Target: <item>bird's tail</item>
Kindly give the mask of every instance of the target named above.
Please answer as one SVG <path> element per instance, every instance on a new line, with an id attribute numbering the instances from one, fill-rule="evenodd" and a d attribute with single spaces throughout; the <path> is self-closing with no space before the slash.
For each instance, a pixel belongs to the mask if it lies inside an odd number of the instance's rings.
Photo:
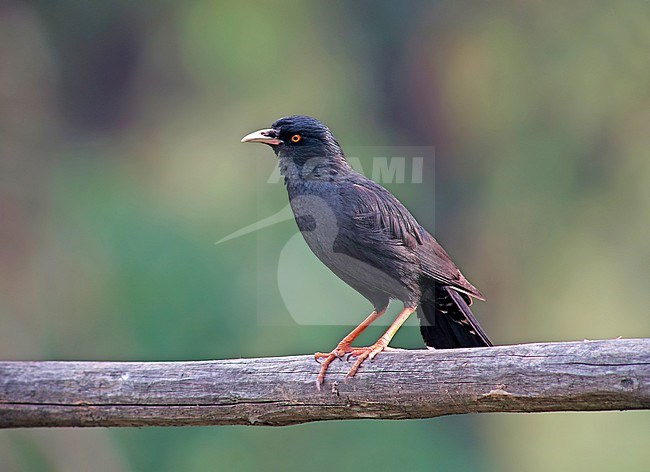
<path id="1" fill-rule="evenodd" d="M 467 347 L 480 347 L 493 346 L 484 332 L 468 306 L 471 300 L 467 295 L 460 293 L 450 287 L 436 285 L 432 294 L 427 294 L 422 300 L 418 311 L 421 333 L 427 346 L 439 349 L 445 349 Z"/>

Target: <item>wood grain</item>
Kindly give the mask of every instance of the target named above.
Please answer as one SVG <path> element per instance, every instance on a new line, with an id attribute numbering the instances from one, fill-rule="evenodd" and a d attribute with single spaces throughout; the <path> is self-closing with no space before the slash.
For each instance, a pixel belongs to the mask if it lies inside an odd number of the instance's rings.
<path id="1" fill-rule="evenodd" d="M 333 362 L 321 391 L 317 391 L 314 381 L 319 368 L 312 356 L 182 362 L 26 362 L 18 361 L 0 362 L 0 427 L 90 426 L 271 425 L 288 425 L 313 421 L 369 418 L 392 419 L 430 418 L 443 415 L 485 412 L 533 412 L 648 409 L 650 405 L 650 339 L 617 339 L 613 340 L 516 345 L 476 349 L 392 351 L 380 354 L 372 363 L 364 364 L 354 379 L 344 379 L 350 362 Z"/>

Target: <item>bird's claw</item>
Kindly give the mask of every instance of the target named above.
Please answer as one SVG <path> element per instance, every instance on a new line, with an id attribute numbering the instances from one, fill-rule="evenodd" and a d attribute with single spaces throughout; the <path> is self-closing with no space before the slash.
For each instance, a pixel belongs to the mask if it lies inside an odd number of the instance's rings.
<path id="1" fill-rule="evenodd" d="M 348 351 L 350 349 L 349 346 L 345 347 L 338 346 L 334 350 L 328 353 L 317 352 L 314 354 L 314 358 L 317 363 L 321 364 L 320 359 L 324 358 L 327 360 L 331 355 L 340 360 L 342 360 L 345 355 Z"/>
<path id="2" fill-rule="evenodd" d="M 351 357 L 356 357 L 356 360 L 346 376 L 348 378 L 354 377 L 360 367 L 366 359 L 370 360 L 372 362 L 375 357 L 381 352 L 386 349 L 386 345 L 380 341 L 371 346 L 359 348 L 354 348 L 348 355 L 348 359 Z"/>
<path id="3" fill-rule="evenodd" d="M 352 349 L 348 343 L 340 342 L 336 348 L 329 353 L 316 352 L 313 357 L 317 363 L 321 365 L 316 381 L 316 385 L 319 390 L 324 380 L 325 373 L 333 360 L 337 359 L 342 360 L 346 353 Z"/>
<path id="4" fill-rule="evenodd" d="M 375 357 L 381 352 L 388 348 L 381 340 L 371 346 L 354 348 L 347 344 L 340 343 L 334 350 L 329 353 L 324 353 L 318 352 L 314 354 L 315 361 L 321 365 L 316 381 L 316 385 L 319 390 L 324 380 L 325 374 L 329 366 L 334 359 L 342 360 L 344 356 L 348 362 L 353 357 L 357 358 L 346 376 L 348 378 L 353 378 L 359 368 L 367 358 L 372 362 Z"/>

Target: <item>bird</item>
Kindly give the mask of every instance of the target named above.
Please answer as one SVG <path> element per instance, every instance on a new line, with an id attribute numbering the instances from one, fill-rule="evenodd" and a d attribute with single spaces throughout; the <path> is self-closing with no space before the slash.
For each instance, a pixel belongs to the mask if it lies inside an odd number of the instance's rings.
<path id="1" fill-rule="evenodd" d="M 474 298 L 485 301 L 485 297 L 463 275 L 442 247 L 397 198 L 382 186 L 353 169 L 349 164 L 341 147 L 329 128 L 319 120 L 305 115 L 293 115 L 278 119 L 270 127 L 248 134 L 240 140 L 245 143 L 260 143 L 270 146 L 276 155 L 298 229 L 311 250 L 333 273 L 367 299 L 373 306 L 373 311 L 329 352 L 316 352 L 313 357 L 321 364 L 315 385 L 320 389 L 329 366 L 335 359 L 355 359 L 346 377 L 353 377 L 366 360 L 372 361 L 378 354 L 387 349 L 392 338 L 409 316 L 417 311 L 422 337 L 427 348 L 444 349 L 493 346 L 469 308 Z M 369 326 L 384 314 L 391 300 L 399 300 L 404 306 L 385 333 L 370 347 L 353 347 L 352 343 Z"/>

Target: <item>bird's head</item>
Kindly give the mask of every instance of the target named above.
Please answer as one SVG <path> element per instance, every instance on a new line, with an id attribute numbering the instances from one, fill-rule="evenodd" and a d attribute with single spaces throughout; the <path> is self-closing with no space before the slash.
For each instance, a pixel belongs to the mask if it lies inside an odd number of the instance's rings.
<path id="1" fill-rule="evenodd" d="M 279 119 L 272 124 L 270 128 L 253 132 L 242 138 L 241 142 L 256 142 L 269 145 L 279 158 L 281 167 L 296 166 L 302 169 L 305 164 L 311 163 L 310 168 L 327 166 L 333 168 L 347 168 L 348 166 L 340 146 L 327 126 L 315 118 L 302 115 L 294 115 Z"/>

